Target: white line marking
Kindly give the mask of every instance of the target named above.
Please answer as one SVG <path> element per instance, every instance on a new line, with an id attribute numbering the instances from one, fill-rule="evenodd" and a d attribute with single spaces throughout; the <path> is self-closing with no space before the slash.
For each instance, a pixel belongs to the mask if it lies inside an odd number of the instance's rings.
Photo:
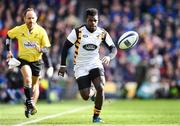
<path id="1" fill-rule="evenodd" d="M 42 118 L 29 121 L 23 122 L 19 124 L 13 125 L 16 126 L 23 126 L 29 124 L 36 123 L 44 120 L 58 117 L 69 114 L 81 111 L 86 109 L 92 106 L 85 106 L 87 107 L 83 107 L 75 109 L 74 109 L 60 113 L 56 114 L 43 117 Z"/>

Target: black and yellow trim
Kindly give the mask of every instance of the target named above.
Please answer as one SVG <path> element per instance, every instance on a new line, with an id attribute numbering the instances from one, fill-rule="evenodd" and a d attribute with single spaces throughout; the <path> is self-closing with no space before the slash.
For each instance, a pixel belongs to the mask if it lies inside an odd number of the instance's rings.
<path id="1" fill-rule="evenodd" d="M 105 40 L 106 35 L 105 32 L 102 32 L 101 37 L 101 41 L 104 42 Z"/>
<path id="2" fill-rule="evenodd" d="M 101 36 L 101 42 L 105 42 L 106 36 L 107 33 L 105 29 L 101 28 L 102 31 Z"/>
<path id="3" fill-rule="evenodd" d="M 101 111 L 101 110 L 98 109 L 94 107 L 94 114 L 99 115 Z"/>
<path id="4" fill-rule="evenodd" d="M 79 49 L 82 36 L 82 33 L 81 28 L 77 28 L 79 29 L 76 29 L 77 39 L 75 43 L 75 47 L 74 56 L 74 64 L 76 64 L 76 60 L 78 53 L 78 51 Z"/>

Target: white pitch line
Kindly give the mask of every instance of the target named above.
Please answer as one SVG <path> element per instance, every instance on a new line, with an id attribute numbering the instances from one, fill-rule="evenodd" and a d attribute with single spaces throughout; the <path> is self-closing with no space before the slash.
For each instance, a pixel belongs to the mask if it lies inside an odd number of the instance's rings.
<path id="1" fill-rule="evenodd" d="M 23 126 L 29 124 L 36 123 L 44 120 L 58 117 L 69 114 L 81 111 L 86 109 L 90 107 L 91 106 L 85 106 L 87 107 L 83 107 L 75 109 L 69 110 L 70 111 L 65 111 L 61 113 L 56 114 L 43 117 L 42 118 L 29 121 L 23 122 L 19 124 L 13 125 L 16 126 Z"/>

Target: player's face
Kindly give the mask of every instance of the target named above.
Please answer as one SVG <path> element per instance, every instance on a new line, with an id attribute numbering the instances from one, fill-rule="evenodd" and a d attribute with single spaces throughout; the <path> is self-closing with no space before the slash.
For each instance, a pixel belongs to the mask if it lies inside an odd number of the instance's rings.
<path id="1" fill-rule="evenodd" d="M 87 26 L 91 31 L 95 31 L 97 27 L 98 21 L 98 15 L 94 15 L 96 16 L 87 16 Z"/>
<path id="2" fill-rule="evenodd" d="M 35 25 L 37 20 L 37 16 L 35 12 L 33 11 L 28 11 L 25 16 L 24 19 L 25 22 L 29 30 L 32 30 L 34 26 Z"/>

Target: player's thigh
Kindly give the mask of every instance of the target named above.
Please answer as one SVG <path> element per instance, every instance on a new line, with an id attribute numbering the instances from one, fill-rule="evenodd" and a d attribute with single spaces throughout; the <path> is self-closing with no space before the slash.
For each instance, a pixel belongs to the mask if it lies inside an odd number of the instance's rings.
<path id="1" fill-rule="evenodd" d="M 32 75 L 35 76 L 40 76 L 42 68 L 42 61 L 41 60 L 39 61 L 29 63 L 32 71 Z"/>
<path id="2" fill-rule="evenodd" d="M 102 90 L 104 86 L 105 83 L 104 70 L 99 68 L 95 68 L 91 70 L 90 71 L 90 76 L 93 83 L 97 91 L 98 90 Z"/>
<path id="3" fill-rule="evenodd" d="M 78 83 L 78 88 L 82 97 L 85 99 L 89 97 L 89 95 L 91 84 L 91 80 L 89 75 L 85 75 L 87 76 L 78 77 L 80 78 L 76 79 L 77 85 Z"/>
<path id="4" fill-rule="evenodd" d="M 39 85 L 40 76 L 32 76 L 32 85 Z"/>
<path id="5" fill-rule="evenodd" d="M 91 86 L 91 80 L 89 75 L 85 75 L 87 76 L 82 76 L 77 79 L 76 80 L 76 81 L 78 85 L 78 89 L 80 90 L 88 88 L 92 87 Z"/>
<path id="6" fill-rule="evenodd" d="M 30 81 L 31 81 L 32 76 L 32 72 L 30 66 L 28 65 L 23 65 L 20 70 L 21 70 L 21 72 L 25 82 Z"/>

